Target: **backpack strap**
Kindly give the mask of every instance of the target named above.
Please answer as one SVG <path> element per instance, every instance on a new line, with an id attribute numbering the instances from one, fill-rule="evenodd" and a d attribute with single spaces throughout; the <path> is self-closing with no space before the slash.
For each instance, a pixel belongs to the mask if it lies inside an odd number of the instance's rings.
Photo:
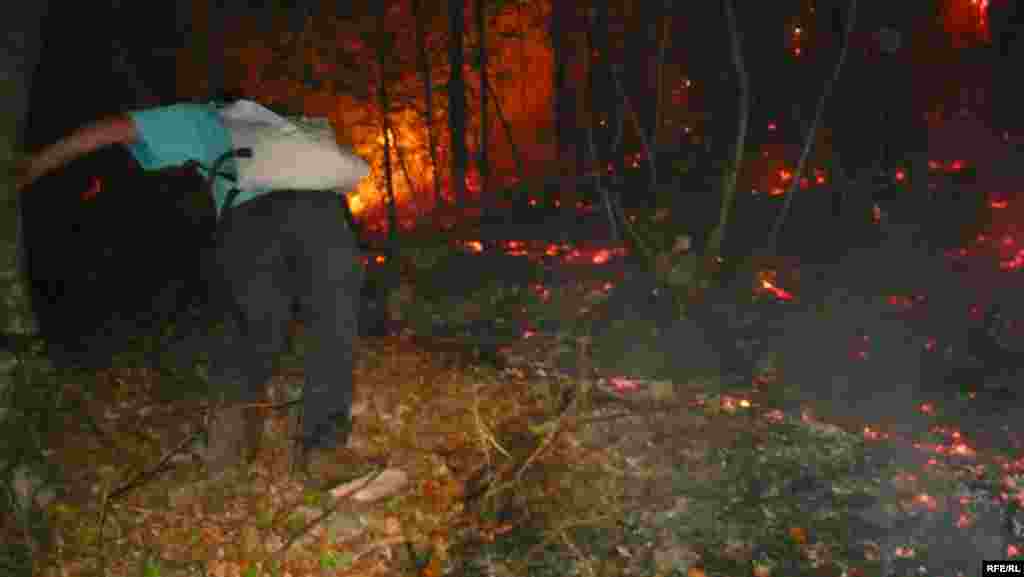
<path id="1" fill-rule="evenodd" d="M 227 161 L 233 158 L 251 158 L 253 154 L 252 148 L 244 147 L 243 148 L 233 149 L 226 152 L 218 157 L 209 169 L 207 180 L 207 189 L 212 198 L 216 200 L 213 194 L 214 188 L 214 183 L 217 177 L 223 178 L 233 183 L 237 183 L 237 177 L 233 174 L 221 171 L 221 166 Z M 226 210 L 231 208 L 240 191 L 237 187 L 232 187 L 229 191 L 224 203 L 222 210 Z"/>

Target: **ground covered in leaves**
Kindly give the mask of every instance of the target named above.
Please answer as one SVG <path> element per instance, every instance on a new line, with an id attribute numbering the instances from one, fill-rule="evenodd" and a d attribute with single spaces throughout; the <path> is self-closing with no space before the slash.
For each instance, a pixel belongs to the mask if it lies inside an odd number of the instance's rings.
<path id="1" fill-rule="evenodd" d="M 24 412 L 25 430 L 43 432 L 19 445 L 7 431 L 7 449 L 46 456 L 8 471 L 11 500 L 2 525 L 12 559 L 31 559 L 34 574 L 59 575 L 471 575 L 910 575 L 924 567 L 971 575 L 979 559 L 1016 555 L 1024 529 L 1017 507 L 1022 468 L 1012 446 L 970 445 L 961 414 L 943 412 L 952 390 L 924 367 L 939 366 L 962 350 L 956 315 L 967 315 L 967 296 L 948 281 L 946 270 L 923 257 L 886 248 L 851 253 L 818 288 L 815 274 L 774 266 L 738 292 L 707 293 L 700 308 L 681 310 L 656 277 L 622 264 L 538 277 L 519 261 L 460 255 L 450 267 L 430 261 L 439 282 L 401 286 L 394 307 L 408 328 L 402 334 L 359 341 L 353 436 L 336 458 L 352 465 L 352 481 L 323 495 L 304 490 L 291 469 L 301 380 L 301 330 L 270 386 L 274 417 L 268 422 L 264 450 L 253 464 L 211 481 L 203 466 L 206 420 L 218 409 L 206 402 L 208 387 L 199 376 L 159 374 L 127 356 L 100 373 L 58 373 L 26 361 L 21 377 L 40 386 L 24 387 L 11 405 Z M 804 296 L 803 303 L 751 299 L 752 288 L 781 285 Z M 902 314 L 927 287 L 935 306 L 919 323 Z M 453 274 L 472 268 L 481 282 L 450 283 Z M 24 504 L 31 496 L 49 523 L 38 523 Z M 47 484 L 32 482 L 48 464 Z"/>
<path id="2" fill-rule="evenodd" d="M 365 341 L 360 348 L 354 437 L 337 458 L 353 463 L 353 482 L 324 495 L 306 492 L 290 473 L 289 431 L 295 428 L 294 412 L 286 409 L 302 380 L 296 357 L 288 357 L 272 385 L 278 415 L 268 423 L 266 449 L 255 463 L 215 481 L 207 480 L 201 463 L 203 418 L 210 409 L 197 396 L 161 389 L 160 379 L 145 369 L 108 370 L 87 387 L 67 383 L 65 420 L 52 428 L 51 455 L 66 480 L 60 495 L 48 504 L 55 536 L 45 575 L 345 575 L 386 574 L 459 575 L 674 574 L 745 575 L 753 568 L 765 574 L 880 574 L 888 531 L 854 531 L 868 524 L 858 512 L 874 508 L 920 512 L 920 494 L 930 495 L 944 513 L 952 506 L 957 469 L 936 464 L 927 475 L 890 466 L 888 479 L 865 465 L 864 436 L 811 419 L 792 419 L 771 408 L 771 370 L 747 390 L 722 393 L 722 383 L 707 379 L 680 383 L 647 379 L 604 379 L 593 374 L 570 377 L 557 369 L 558 346 L 542 336 L 503 350 L 504 367 L 478 366 L 472 350 L 448 340 L 391 337 Z M 899 484 L 899 491 L 884 488 L 890 478 Z"/>

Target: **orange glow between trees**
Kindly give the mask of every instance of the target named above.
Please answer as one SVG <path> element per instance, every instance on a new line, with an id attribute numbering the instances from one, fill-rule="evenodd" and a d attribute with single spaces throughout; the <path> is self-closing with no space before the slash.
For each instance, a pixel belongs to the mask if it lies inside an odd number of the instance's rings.
<path id="1" fill-rule="evenodd" d="M 289 32 L 284 18 L 268 32 L 251 15 L 236 15 L 231 28 L 222 32 L 226 49 L 225 88 L 230 92 L 312 116 L 327 117 L 336 130 L 341 145 L 350 146 L 371 164 L 372 172 L 349 197 L 353 212 L 380 211 L 384 202 L 384 162 L 380 120 L 374 88 L 379 77 L 373 47 L 377 32 L 374 18 L 343 20 L 331 16 L 333 8 L 325 1 L 314 19 L 308 19 L 301 31 Z M 553 156 L 553 148 L 536 137 L 551 124 L 552 57 L 545 34 L 550 5 L 546 0 L 521 9 L 511 8 L 491 18 L 489 25 L 489 81 L 522 155 L 530 161 L 525 169 L 539 172 Z M 433 206 L 433 170 L 423 116 L 423 80 L 412 65 L 399 70 L 386 71 L 393 101 L 407 103 L 391 111 L 393 187 L 403 213 L 426 214 Z M 427 22 L 427 44 L 435 88 L 432 120 L 438 144 L 437 153 L 443 193 L 447 199 L 448 136 L 444 92 L 436 88 L 448 78 L 444 45 L 444 13 Z M 178 97 L 191 98 L 207 94 L 205 43 L 197 39 L 178 57 Z M 507 183 L 513 176 L 515 167 L 505 128 L 498 122 L 493 97 L 489 114 L 489 156 L 492 182 Z M 388 15 L 396 36 L 396 60 L 413 62 L 414 21 L 407 10 L 395 9 Z M 467 144 L 473 157 L 479 141 L 479 73 L 467 64 Z M 480 193 L 477 167 L 471 164 L 467 171 L 467 187 L 473 197 Z M 467 62 L 472 62 L 471 46 L 475 45 L 474 31 L 467 27 Z M 357 62 L 358 72 L 342 70 L 338 63 L 346 59 Z M 196 22 L 196 38 L 201 38 L 210 29 L 204 22 Z M 316 89 L 302 83 L 308 69 L 316 80 Z M 206 11 L 200 5 L 195 18 L 206 21 Z M 360 94 L 346 93 L 345 84 Z"/>
<path id="2" fill-rule="evenodd" d="M 229 29 L 221 31 L 226 49 L 225 88 L 240 95 L 329 119 L 342 141 L 371 163 L 372 173 L 349 197 L 354 213 L 378 214 L 384 198 L 383 155 L 379 113 L 374 88 L 379 75 L 374 55 L 377 21 L 370 17 L 343 20 L 331 16 L 333 7 L 324 1 L 315 19 L 308 19 L 301 31 L 289 31 L 284 16 L 268 30 L 250 14 L 235 15 Z M 545 0 L 526 8 L 514 6 L 489 19 L 490 82 L 498 97 L 491 102 L 489 142 L 492 180 L 497 186 L 508 185 L 517 175 L 506 132 L 494 109 L 496 99 L 524 159 L 525 179 L 550 173 L 554 151 L 551 125 L 553 64 L 547 29 L 551 5 Z M 387 18 L 396 35 L 395 60 L 404 62 L 386 73 L 393 101 L 403 103 L 391 111 L 393 187 L 404 216 L 421 216 L 433 210 L 433 168 L 422 114 L 423 88 L 418 72 L 409 64 L 415 57 L 412 16 L 397 3 Z M 694 84 L 680 64 L 667 62 L 665 90 L 671 102 L 662 118 L 666 139 L 683 134 L 694 143 L 702 142 L 707 116 L 690 97 Z M 962 47 L 988 41 L 988 0 L 942 0 L 941 23 L 953 46 Z M 210 33 L 204 4 L 195 0 L 194 42 L 178 58 L 179 97 L 192 98 L 206 93 L 206 43 L 201 39 Z M 784 190 L 794 177 L 779 178 L 792 168 L 781 160 L 796 158 L 786 145 L 767 145 L 744 168 L 746 188 L 772 194 Z M 447 80 L 444 14 L 435 14 L 427 24 L 429 56 L 435 87 Z M 437 137 L 442 191 L 446 199 L 449 155 L 444 91 L 436 90 L 431 120 Z M 473 66 L 467 66 L 468 117 L 467 144 L 473 157 L 479 141 L 479 76 Z M 785 23 L 790 53 L 807 53 L 803 46 L 814 34 L 799 17 Z M 822 129 L 809 168 L 824 166 L 830 150 L 828 130 Z M 479 196 L 479 177 L 473 163 L 467 169 L 467 187 L 472 197 Z M 467 26 L 467 60 L 471 62 L 475 30 Z M 825 176 L 813 170 L 812 182 L 823 184 Z M 621 50 L 621 38 L 612 37 L 614 50 Z M 640 165 L 638 158 L 629 158 L 626 165 Z M 311 75 L 316 82 L 303 83 Z"/>

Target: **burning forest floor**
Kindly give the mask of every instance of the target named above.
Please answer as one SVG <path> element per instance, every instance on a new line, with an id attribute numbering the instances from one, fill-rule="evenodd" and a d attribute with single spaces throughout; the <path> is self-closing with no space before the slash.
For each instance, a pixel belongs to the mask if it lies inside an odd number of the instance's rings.
<path id="1" fill-rule="evenodd" d="M 896 242 L 860 249 L 825 267 L 759 262 L 754 297 L 749 284 L 710 293 L 682 318 L 652 276 L 623 263 L 607 247 L 564 255 L 604 266 L 563 266 L 542 279 L 521 278 L 517 257 L 470 256 L 437 273 L 439 286 L 404 286 L 397 297 L 407 331 L 360 340 L 353 438 L 337 457 L 353 464 L 353 481 L 324 495 L 306 492 L 290 473 L 289 439 L 296 427 L 294 401 L 301 393 L 301 330 L 270 386 L 276 416 L 267 424 L 265 450 L 254 464 L 217 481 L 206 481 L 202 463 L 204 418 L 213 409 L 202 401 L 202 378 L 159 374 L 126 355 L 110 371 L 54 375 L 26 362 L 23 376 L 60 386 L 36 387 L 20 405 L 52 408 L 33 413 L 47 435 L 27 441 L 45 449 L 53 484 L 33 484 L 29 464 L 17 470 L 12 490 L 47 511 L 49 548 L 37 550 L 35 573 L 53 575 L 525 575 L 845 575 L 974 574 L 981 560 L 1016 555 L 1024 539 L 1020 502 L 1022 408 L 1015 392 L 1015 354 L 1005 354 L 998 371 L 973 344 L 990 303 L 1001 303 L 1010 319 L 1018 282 L 1010 224 L 996 222 L 989 235 L 965 252 L 937 255 Z M 42 543 L 27 507 L 15 507 L 2 526 L 9 543 Z M 10 558 L 31 558 L 29 551 L 10 546 Z M 483 280 L 452 285 L 471 271 Z"/>

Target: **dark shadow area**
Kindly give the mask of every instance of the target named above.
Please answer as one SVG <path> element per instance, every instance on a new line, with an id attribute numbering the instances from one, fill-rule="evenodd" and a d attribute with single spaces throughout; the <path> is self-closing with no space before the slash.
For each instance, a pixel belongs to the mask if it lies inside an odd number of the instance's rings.
<path id="1" fill-rule="evenodd" d="M 202 267 L 210 245 L 215 224 L 212 200 L 204 192 L 202 179 L 196 172 L 143 173 L 125 149 L 109 148 L 74 162 L 61 172 L 43 178 L 25 193 L 24 205 L 27 270 L 31 282 L 33 307 L 55 360 L 92 365 L 107 363 L 111 354 L 123 349 L 132 337 L 158 333 L 161 325 L 205 302 L 207 292 Z"/>

